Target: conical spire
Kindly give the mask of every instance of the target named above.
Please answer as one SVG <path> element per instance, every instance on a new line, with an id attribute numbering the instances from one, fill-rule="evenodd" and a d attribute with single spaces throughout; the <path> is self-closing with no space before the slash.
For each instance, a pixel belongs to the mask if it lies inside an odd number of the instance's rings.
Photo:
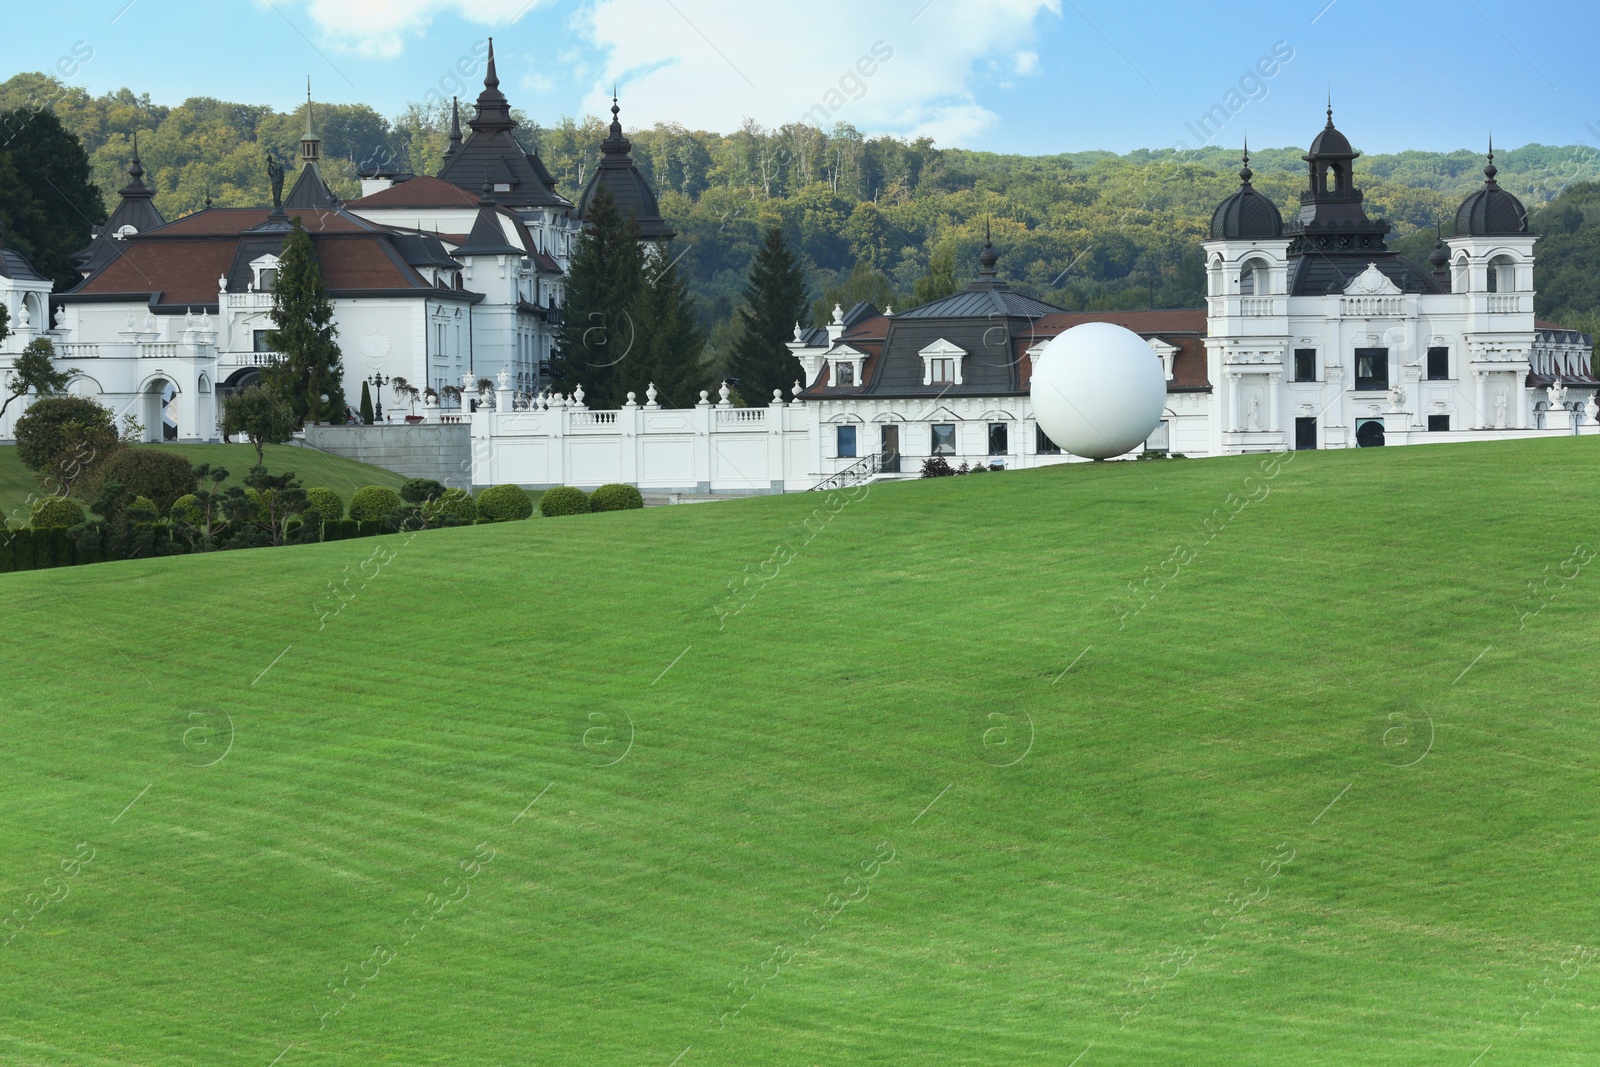
<path id="1" fill-rule="evenodd" d="M 1249 166 L 1249 162 L 1248 141 L 1245 137 L 1242 158 L 1242 168 L 1239 173 L 1242 185 L 1248 187 L 1250 186 L 1253 176 L 1253 172 Z"/>
<path id="2" fill-rule="evenodd" d="M 1449 256 L 1442 240 L 1442 223 L 1436 223 L 1436 241 L 1429 258 L 1429 262 L 1435 275 L 1443 274 L 1448 263 Z"/>
<path id="3" fill-rule="evenodd" d="M 313 130 L 313 108 L 309 75 L 307 81 L 307 99 L 305 109 L 305 130 L 300 142 L 301 148 L 300 154 L 302 167 L 318 163 L 320 159 L 320 139 Z"/>
<path id="4" fill-rule="evenodd" d="M 455 155 L 461 148 L 462 138 L 459 115 L 459 98 L 453 96 L 452 101 L 451 121 L 449 143 L 445 153 L 445 158 L 448 159 Z"/>
<path id="5" fill-rule="evenodd" d="M 1494 163 L 1494 153 L 1491 133 L 1489 140 L 1489 145 L 1487 159 L 1487 164 L 1483 171 L 1487 184 L 1496 184 L 1496 177 L 1498 170 Z"/>
<path id="6" fill-rule="evenodd" d="M 476 132 L 490 133 L 512 130 L 516 125 L 510 114 L 509 103 L 500 90 L 492 37 L 488 42 L 487 66 L 484 87 L 476 101 L 476 114 L 468 125 Z"/>
<path id="7" fill-rule="evenodd" d="M 138 133 L 136 129 L 133 135 L 132 157 L 127 173 L 131 181 L 118 193 L 124 200 L 133 199 L 152 199 L 155 191 L 143 181 L 145 170 L 142 165 L 138 147 Z"/>
<path id="8" fill-rule="evenodd" d="M 607 136 L 601 144 L 602 153 L 609 156 L 628 155 L 631 150 L 631 143 L 624 134 L 620 119 L 620 107 L 614 86 L 613 103 L 611 108 L 612 118 Z"/>

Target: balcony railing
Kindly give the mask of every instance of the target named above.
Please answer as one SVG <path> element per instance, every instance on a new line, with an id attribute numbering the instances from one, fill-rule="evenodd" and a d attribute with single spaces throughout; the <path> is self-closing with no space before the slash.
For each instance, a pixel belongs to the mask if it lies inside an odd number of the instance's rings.
<path id="1" fill-rule="evenodd" d="M 1490 313 L 1516 313 L 1520 311 L 1520 298 L 1516 295 L 1500 295 L 1490 294 L 1488 298 L 1488 309 Z"/>
<path id="2" fill-rule="evenodd" d="M 1346 316 L 1365 317 L 1398 317 L 1404 314 L 1404 296 L 1354 296 L 1341 298 L 1341 313 Z"/>
<path id="3" fill-rule="evenodd" d="M 733 409 L 720 409 L 716 411 L 716 423 L 721 424 L 758 423 L 766 421 L 767 408 L 735 408 Z"/>

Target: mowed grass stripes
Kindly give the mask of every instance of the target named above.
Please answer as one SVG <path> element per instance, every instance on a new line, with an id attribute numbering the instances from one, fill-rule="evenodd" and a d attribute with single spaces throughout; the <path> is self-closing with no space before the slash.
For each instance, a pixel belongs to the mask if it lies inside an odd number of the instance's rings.
<path id="1" fill-rule="evenodd" d="M 818 493 L 451 530 L 355 542 L 5 575 L 5 773 L 0 780 L 0 906 L 13 917 L 0 946 L 0 1062 L 36 1064 L 606 1064 L 899 1063 L 1271 1064 L 1583 1062 L 1600 1040 L 1591 887 L 1597 878 L 1596 575 L 1575 548 L 1600 549 L 1589 485 L 1600 449 L 1589 439 L 1297 455 L 1267 479 L 1257 458 L 1095 465 L 878 486 L 820 522 Z M 81 841 L 94 858 L 67 882 L 50 881 Z M 320 625 L 337 582 L 346 605 Z"/>

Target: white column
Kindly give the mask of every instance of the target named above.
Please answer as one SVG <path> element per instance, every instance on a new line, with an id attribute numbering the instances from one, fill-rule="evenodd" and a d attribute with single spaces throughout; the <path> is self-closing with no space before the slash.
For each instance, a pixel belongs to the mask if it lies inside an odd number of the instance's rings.
<path id="1" fill-rule="evenodd" d="M 1270 373 L 1267 375 L 1269 398 L 1269 430 L 1275 433 L 1281 431 L 1280 416 L 1280 385 L 1282 377 L 1282 373 Z"/>
<path id="2" fill-rule="evenodd" d="M 1228 383 L 1227 410 L 1225 425 L 1229 431 L 1237 431 L 1241 429 L 1239 422 L 1239 382 L 1242 374 L 1236 372 L 1227 372 Z"/>
<path id="3" fill-rule="evenodd" d="M 1476 369 L 1473 372 L 1476 383 L 1476 418 L 1477 428 L 1489 428 L 1492 424 L 1487 408 L 1487 387 L 1486 372 Z"/>

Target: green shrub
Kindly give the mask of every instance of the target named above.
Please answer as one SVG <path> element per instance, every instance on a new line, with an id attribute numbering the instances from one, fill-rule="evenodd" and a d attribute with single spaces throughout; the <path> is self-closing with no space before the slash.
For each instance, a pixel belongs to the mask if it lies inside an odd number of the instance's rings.
<path id="1" fill-rule="evenodd" d="M 533 512 L 533 501 L 527 492 L 515 485 L 498 485 L 485 490 L 477 499 L 478 514 L 481 518 L 493 521 L 520 520 L 529 518 Z"/>
<path id="2" fill-rule="evenodd" d="M 96 475 L 101 485 L 118 482 L 131 492 L 149 499 L 162 509 L 169 508 L 179 497 L 192 492 L 195 486 L 195 477 L 191 465 L 183 456 L 159 447 L 125 447 L 115 452 L 100 467 Z"/>
<path id="3" fill-rule="evenodd" d="M 451 488 L 445 491 L 442 496 L 425 504 L 423 508 L 424 517 L 429 524 L 439 524 L 440 520 L 448 518 L 458 524 L 467 525 L 471 524 L 476 520 L 478 513 L 478 504 L 467 490 Z"/>
<path id="4" fill-rule="evenodd" d="M 59 497 L 48 497 L 36 503 L 32 510 L 31 524 L 35 529 L 56 528 L 66 528 L 78 525 L 86 519 L 83 508 L 75 501 Z"/>
<path id="5" fill-rule="evenodd" d="M 631 485 L 611 483 L 599 486 L 589 497 L 589 510 L 596 512 L 638 509 L 645 507 L 642 496 L 638 489 Z"/>
<path id="6" fill-rule="evenodd" d="M 541 514 L 547 517 L 587 513 L 591 510 L 589 497 L 580 490 L 574 487 L 561 486 L 547 490 L 541 498 L 539 506 Z"/>
<path id="7" fill-rule="evenodd" d="M 204 522 L 204 513 L 195 494 L 191 493 L 180 497 L 172 504 L 171 512 L 173 517 L 197 526 Z"/>
<path id="8" fill-rule="evenodd" d="M 445 489 L 442 483 L 432 479 L 414 478 L 405 481 L 400 490 L 400 497 L 407 503 L 420 504 L 435 500 L 443 496 Z"/>
<path id="9" fill-rule="evenodd" d="M 313 487 L 305 490 L 309 506 L 317 510 L 325 523 L 342 519 L 345 513 L 345 505 L 343 499 L 337 492 L 325 487 Z"/>
<path id="10" fill-rule="evenodd" d="M 349 517 L 363 523 L 380 523 L 403 506 L 403 502 L 399 494 L 390 488 L 372 485 L 358 489 L 351 498 L 349 509 Z"/>

